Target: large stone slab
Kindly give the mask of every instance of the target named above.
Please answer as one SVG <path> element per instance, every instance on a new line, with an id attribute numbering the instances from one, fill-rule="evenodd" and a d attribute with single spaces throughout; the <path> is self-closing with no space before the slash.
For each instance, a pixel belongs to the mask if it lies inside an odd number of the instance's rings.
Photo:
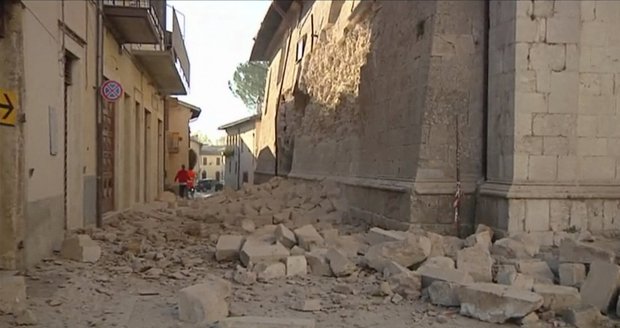
<path id="1" fill-rule="evenodd" d="M 487 231 L 480 231 L 470 236 L 465 239 L 465 246 L 468 247 L 472 247 L 476 246 L 488 249 L 491 247 L 492 243 L 492 237 L 493 233 L 491 231 L 485 230 Z"/>
<path id="2" fill-rule="evenodd" d="M 214 327 L 221 328 L 316 328 L 315 319 L 287 318 L 277 318 L 253 316 L 245 316 L 243 317 L 232 317 L 224 319 L 218 322 Z"/>
<path id="3" fill-rule="evenodd" d="M 332 272 L 329 264 L 326 257 L 327 251 L 326 249 L 314 249 L 314 250 L 305 254 L 306 259 L 309 266 L 310 266 L 310 270 L 312 275 L 321 276 L 328 276 L 326 277 L 332 276 Z"/>
<path id="4" fill-rule="evenodd" d="M 493 255 L 500 256 L 507 258 L 530 258 L 535 255 L 525 244 L 520 241 L 510 238 L 504 238 L 495 242 L 491 248 L 491 252 Z"/>
<path id="5" fill-rule="evenodd" d="M 618 290 L 620 286 L 620 268 L 618 265 L 601 261 L 595 261 L 590 265 L 590 270 L 580 290 L 583 303 L 592 305 L 599 309 L 602 313 L 607 313 L 610 308 L 616 305 L 615 301 L 618 294 Z"/>
<path id="6" fill-rule="evenodd" d="M 100 257 L 102 252 L 100 246 L 87 235 L 77 235 L 66 239 L 62 242 L 61 255 L 64 258 L 82 262 L 95 263 Z"/>
<path id="7" fill-rule="evenodd" d="M 351 275 L 356 269 L 356 265 L 351 261 L 347 257 L 339 251 L 333 248 L 328 250 L 325 256 L 332 272 L 336 277 L 343 277 Z"/>
<path id="8" fill-rule="evenodd" d="M 275 234 L 276 240 L 281 243 L 281 244 L 287 248 L 291 249 L 292 247 L 296 245 L 297 241 L 295 234 L 292 231 L 282 224 L 279 224 L 276 229 Z"/>
<path id="9" fill-rule="evenodd" d="M 558 312 L 564 310 L 581 303 L 581 298 L 579 292 L 576 288 L 572 287 L 554 285 L 536 284 L 532 287 L 534 292 L 542 296 L 544 301 L 542 307 L 544 309 Z"/>
<path id="10" fill-rule="evenodd" d="M 422 287 L 425 288 L 429 286 L 435 281 L 443 281 L 456 283 L 461 285 L 466 284 L 473 283 L 474 281 L 470 274 L 461 270 L 456 269 L 452 269 L 441 267 L 435 267 L 430 266 L 426 267 L 421 267 L 414 271 L 422 277 Z"/>
<path id="11" fill-rule="evenodd" d="M 229 311 L 229 305 L 227 299 L 231 294 L 231 287 L 228 281 L 218 278 L 211 278 L 210 281 L 200 284 L 187 287 L 179 291 L 179 320 L 192 323 L 210 323 L 227 318 Z"/>
<path id="12" fill-rule="evenodd" d="M 250 239 L 245 242 L 240 253 L 240 260 L 246 268 L 251 263 L 253 264 L 275 262 L 285 260 L 290 254 L 289 250 L 277 241 L 275 244 L 269 244 L 259 241 Z"/>
<path id="13" fill-rule="evenodd" d="M 490 254 L 488 248 L 479 246 L 475 246 L 460 250 L 457 254 L 457 267 L 458 269 L 469 273 L 476 282 L 492 282 L 493 277 L 492 273 L 493 259 Z"/>
<path id="14" fill-rule="evenodd" d="M 244 241 L 244 237 L 239 235 L 221 235 L 218 239 L 216 246 L 215 258 L 218 262 L 227 261 L 233 261 L 239 259 L 239 253 Z"/>
<path id="15" fill-rule="evenodd" d="M 393 261 L 405 267 L 409 267 L 422 262 L 429 256 L 431 249 L 431 243 L 430 239 L 424 236 L 417 236 L 411 235 L 404 240 L 395 242 L 386 242 L 371 246 L 367 251 L 365 255 L 366 265 L 382 273 L 388 262 Z"/>
<path id="16" fill-rule="evenodd" d="M 26 301 L 26 285 L 24 277 L 14 275 L 10 272 L 0 272 L 0 314 L 4 313 L 7 314 L 17 314 L 26 309 L 27 304 Z"/>
<path id="17" fill-rule="evenodd" d="M 541 307 L 543 303 L 543 298 L 539 295 L 532 292 L 515 289 L 507 286 L 489 283 L 476 283 L 460 287 L 458 293 L 461 304 L 460 313 L 483 321 L 494 323 L 503 323 L 510 319 L 515 319 L 522 318 Z"/>
<path id="18" fill-rule="evenodd" d="M 407 238 L 407 232 L 402 231 L 386 230 L 376 227 L 372 227 L 366 235 L 366 242 L 370 245 L 374 245 L 379 244 L 384 242 L 401 241 Z"/>
<path id="19" fill-rule="evenodd" d="M 560 262 L 579 263 L 590 264 L 595 261 L 600 261 L 609 263 L 613 263 L 615 259 L 615 252 L 581 242 L 576 241 L 570 238 L 566 238 L 561 241 L 559 249 L 560 249 Z"/>
<path id="20" fill-rule="evenodd" d="M 575 327 L 580 328 L 586 328 L 603 327 L 604 318 L 596 307 L 586 304 L 581 304 L 570 308 L 562 312 L 562 317 L 564 321 L 570 324 Z"/>
<path id="21" fill-rule="evenodd" d="M 417 299 L 421 294 L 421 276 L 414 272 L 405 272 L 389 277 L 388 281 L 394 292 L 395 292 L 406 298 L 411 299 Z"/>

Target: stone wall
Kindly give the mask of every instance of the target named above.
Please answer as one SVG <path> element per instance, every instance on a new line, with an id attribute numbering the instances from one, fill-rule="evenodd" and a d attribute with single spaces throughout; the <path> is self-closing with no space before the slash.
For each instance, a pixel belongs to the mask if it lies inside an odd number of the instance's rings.
<path id="1" fill-rule="evenodd" d="M 619 122 L 617 98 L 620 90 L 617 86 L 620 70 L 620 39 L 616 32 L 620 26 L 620 7 L 617 3 L 602 1 L 547 1 L 515 2 L 491 1 L 491 19 L 490 87 L 489 181 L 483 186 L 480 219 L 509 233 L 524 231 L 538 232 L 549 240 L 554 233 L 569 229 L 587 229 L 594 232 L 620 229 L 619 195 L 620 134 L 617 128 Z"/>

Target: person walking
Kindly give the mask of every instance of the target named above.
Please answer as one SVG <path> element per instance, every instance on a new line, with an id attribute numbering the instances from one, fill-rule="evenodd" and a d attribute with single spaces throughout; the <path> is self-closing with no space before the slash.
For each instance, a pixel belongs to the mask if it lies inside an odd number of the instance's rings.
<path id="1" fill-rule="evenodd" d="M 195 188 L 195 184 L 196 174 L 191 167 L 187 172 L 188 174 L 187 188 L 188 190 L 188 198 L 194 199 Z"/>
<path id="2" fill-rule="evenodd" d="M 187 187 L 187 183 L 189 179 L 188 172 L 185 168 L 185 165 L 181 165 L 181 168 L 177 173 L 175 177 L 174 181 L 179 183 L 179 195 L 182 199 L 186 197 Z"/>

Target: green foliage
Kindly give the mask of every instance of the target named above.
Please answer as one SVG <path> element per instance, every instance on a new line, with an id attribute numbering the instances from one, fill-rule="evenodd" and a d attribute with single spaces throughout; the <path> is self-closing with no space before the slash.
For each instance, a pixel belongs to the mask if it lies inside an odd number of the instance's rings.
<path id="1" fill-rule="evenodd" d="M 196 132 L 192 134 L 192 138 L 193 138 L 200 142 L 201 144 L 206 145 L 211 145 L 212 143 L 209 137 L 204 133 L 198 132 Z"/>
<path id="2" fill-rule="evenodd" d="M 228 81 L 229 88 L 234 95 L 243 101 L 244 104 L 251 110 L 255 110 L 261 103 L 263 99 L 265 88 L 266 78 L 268 67 L 267 62 L 245 62 L 238 65 L 234 73 L 232 81 Z"/>

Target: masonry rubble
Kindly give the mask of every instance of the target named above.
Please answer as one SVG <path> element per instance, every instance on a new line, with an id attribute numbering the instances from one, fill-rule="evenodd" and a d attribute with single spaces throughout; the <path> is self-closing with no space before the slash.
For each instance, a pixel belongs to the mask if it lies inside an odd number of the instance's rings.
<path id="1" fill-rule="evenodd" d="M 350 227 L 342 223 L 347 211 L 342 205 L 341 194 L 330 182 L 304 183 L 277 178 L 261 185 L 247 186 L 236 192 L 227 190 L 202 200 L 195 200 L 183 206 L 177 202 L 174 211 L 165 206 L 158 212 L 147 214 L 152 218 L 137 227 L 132 224 L 131 215 L 148 215 L 132 212 L 122 214 L 109 222 L 115 235 L 107 237 L 99 231 L 98 242 L 122 245 L 113 252 L 120 259 L 110 270 L 116 272 L 134 272 L 143 274 L 156 268 L 159 277 L 173 276 L 178 280 L 202 281 L 191 269 L 201 265 L 204 259 L 176 248 L 172 252 L 166 244 L 206 246 L 219 265 L 230 270 L 229 278 L 237 287 L 250 288 L 257 283 L 271 284 L 281 280 L 332 278 L 335 285 L 333 290 L 341 300 L 357 297 L 366 291 L 351 287 L 348 282 L 367 279 L 386 302 L 395 304 L 421 298 L 439 306 L 460 307 L 460 314 L 495 323 L 536 318 L 540 321 L 556 320 L 552 312 L 576 323 L 591 320 L 591 307 L 583 309 L 579 306 L 592 305 L 601 312 L 617 311 L 618 270 L 613 252 L 592 245 L 589 237 L 580 242 L 577 234 L 567 234 L 555 248 L 541 247 L 535 238 L 526 233 L 513 236 L 499 236 L 488 227 L 480 225 L 473 234 L 464 239 L 453 236 L 444 236 L 418 229 L 399 231 L 378 228 Z M 179 318 L 184 321 L 199 323 L 217 321 L 220 327 L 247 327 L 252 324 L 250 319 L 229 317 L 228 300 L 231 285 L 227 281 L 213 280 L 188 286 L 179 292 Z M 292 318 L 275 318 L 257 317 L 256 327 L 276 327 L 280 324 L 290 327 L 313 327 L 315 322 Z M 299 303 L 292 305 L 299 311 L 320 311 L 323 307 L 320 300 L 299 296 Z M 166 220 L 166 215 L 179 215 L 189 222 L 182 227 L 159 230 L 157 223 Z M 70 237 L 79 250 L 93 244 L 82 237 Z M 81 260 L 95 257 L 80 251 L 78 255 L 69 257 Z M 4 305 L 2 297 L 2 288 L 0 284 L 0 306 Z M 216 225 L 218 234 L 208 230 Z M 549 258 L 558 263 L 550 267 Z"/>

